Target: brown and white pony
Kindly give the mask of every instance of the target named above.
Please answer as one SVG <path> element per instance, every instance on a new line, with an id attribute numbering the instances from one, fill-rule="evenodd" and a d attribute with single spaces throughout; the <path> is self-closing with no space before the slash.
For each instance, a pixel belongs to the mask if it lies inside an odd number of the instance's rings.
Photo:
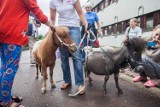
<path id="1" fill-rule="evenodd" d="M 32 52 L 34 59 L 35 57 L 36 65 L 36 70 L 37 68 L 36 74 L 36 78 L 38 78 L 38 66 L 39 64 L 42 68 L 42 74 L 43 78 L 42 83 L 42 93 L 44 93 L 46 92 L 46 88 L 47 72 L 47 67 L 50 67 L 50 79 L 51 87 L 54 88 L 55 86 L 55 84 L 52 77 L 53 77 L 53 69 L 55 65 L 56 57 L 55 53 L 58 47 L 62 46 L 67 47 L 65 48 L 70 50 L 68 51 L 74 52 L 78 49 L 77 48 L 75 44 L 70 37 L 69 32 L 69 30 L 65 27 L 56 27 L 55 29 L 51 30 L 47 33 L 45 38 L 40 42 L 39 46 L 36 46 L 37 45 L 36 42 L 34 46 L 33 50 L 33 54 Z"/>

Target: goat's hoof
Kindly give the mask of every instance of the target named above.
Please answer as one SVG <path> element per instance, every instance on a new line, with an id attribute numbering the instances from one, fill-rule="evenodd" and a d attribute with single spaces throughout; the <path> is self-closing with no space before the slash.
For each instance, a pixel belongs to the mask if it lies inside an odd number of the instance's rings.
<path id="1" fill-rule="evenodd" d="M 119 89 L 118 94 L 123 94 L 123 92 L 124 91 L 120 90 Z"/>
<path id="2" fill-rule="evenodd" d="M 42 90 L 42 94 L 45 94 L 46 93 L 46 89 L 42 88 L 41 92 Z"/>
<path id="3" fill-rule="evenodd" d="M 107 92 L 105 90 L 104 92 L 105 96 Z"/>
<path id="4" fill-rule="evenodd" d="M 56 86 L 57 85 L 53 84 L 52 83 L 51 88 L 56 88 Z"/>

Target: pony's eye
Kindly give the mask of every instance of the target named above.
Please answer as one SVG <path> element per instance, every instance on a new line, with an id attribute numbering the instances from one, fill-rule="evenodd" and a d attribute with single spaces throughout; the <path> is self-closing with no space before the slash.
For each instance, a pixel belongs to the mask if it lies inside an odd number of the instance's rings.
<path id="1" fill-rule="evenodd" d="M 63 34 L 63 38 L 66 38 L 68 36 L 64 35 Z"/>
<path id="2" fill-rule="evenodd" d="M 138 52 L 133 52 L 133 55 L 137 56 L 138 54 Z"/>

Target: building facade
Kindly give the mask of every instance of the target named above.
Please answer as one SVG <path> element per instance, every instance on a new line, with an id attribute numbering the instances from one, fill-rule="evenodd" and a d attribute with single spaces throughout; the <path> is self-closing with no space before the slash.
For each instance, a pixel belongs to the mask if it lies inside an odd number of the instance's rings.
<path id="1" fill-rule="evenodd" d="M 147 37 L 151 35 L 152 33 L 153 28 L 157 25 L 160 24 L 160 8 L 159 3 L 160 5 L 160 0 L 89 0 L 86 2 L 90 2 L 92 5 L 92 11 L 96 12 L 98 15 L 100 20 L 102 31 L 103 39 L 99 38 L 102 46 L 104 45 L 115 46 L 119 46 L 121 45 L 123 40 L 124 40 L 124 33 L 126 29 L 129 25 L 129 20 L 134 17 L 138 19 L 139 21 L 139 25 L 142 29 L 143 30 L 143 34 L 142 37 Z"/>

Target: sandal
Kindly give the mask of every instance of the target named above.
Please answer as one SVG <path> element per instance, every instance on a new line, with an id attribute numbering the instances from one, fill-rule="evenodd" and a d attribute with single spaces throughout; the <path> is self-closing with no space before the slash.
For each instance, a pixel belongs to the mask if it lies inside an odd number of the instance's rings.
<path id="1" fill-rule="evenodd" d="M 63 83 L 61 87 L 61 90 L 67 89 L 67 88 L 71 87 L 71 83 Z"/>
<path id="2" fill-rule="evenodd" d="M 8 103 L 8 104 L 4 106 L 0 105 L 0 107 L 19 107 L 21 106 L 26 107 L 22 105 L 23 104 L 17 103 L 12 100 L 12 101 Z"/>
<path id="3" fill-rule="evenodd" d="M 11 96 L 12 100 L 17 103 L 19 103 L 24 99 L 22 97 L 16 96 Z"/>

